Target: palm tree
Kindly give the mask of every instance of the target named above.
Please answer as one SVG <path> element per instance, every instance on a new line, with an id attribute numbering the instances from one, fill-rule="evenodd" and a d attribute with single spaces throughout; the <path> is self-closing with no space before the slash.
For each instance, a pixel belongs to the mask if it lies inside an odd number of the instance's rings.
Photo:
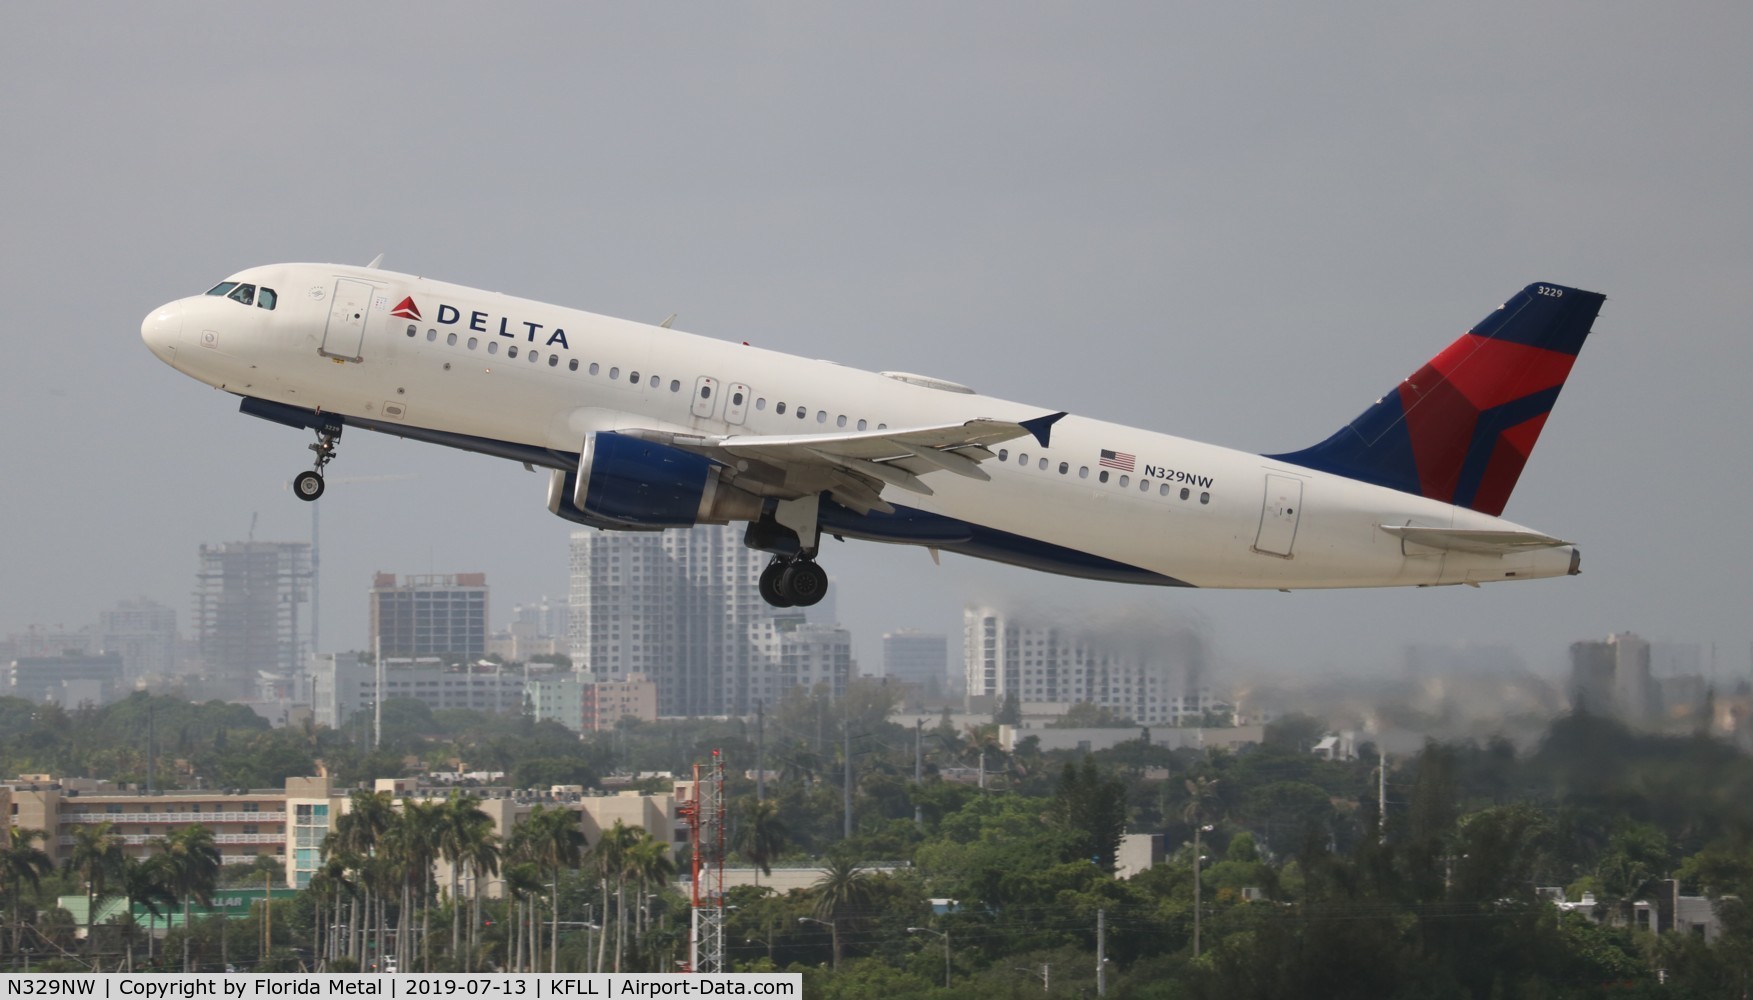
<path id="1" fill-rule="evenodd" d="M 483 869 L 476 864 L 490 859 L 492 868 L 497 868 L 496 850 L 491 818 L 480 806 L 474 797 L 453 792 L 443 803 L 439 819 L 439 848 L 450 869 L 450 898 L 453 911 L 451 952 L 453 956 L 461 954 L 462 910 L 458 896 L 460 871 L 465 865 L 469 866 L 472 885 L 478 882 Z"/>
<path id="2" fill-rule="evenodd" d="M 168 867 L 162 854 L 143 859 L 124 857 L 120 876 L 120 893 L 126 900 L 129 907 L 127 915 L 131 923 L 133 907 L 145 909 L 150 918 L 147 932 L 149 961 L 155 956 L 155 921 L 166 914 L 161 905 L 167 910 L 176 908 L 177 899 L 170 889 Z M 133 938 L 131 933 L 128 937 L 128 969 L 133 969 Z"/>
<path id="3" fill-rule="evenodd" d="M 830 857 L 824 873 L 811 889 L 811 895 L 814 901 L 812 911 L 816 919 L 829 924 L 832 936 L 833 968 L 838 971 L 842 954 L 840 931 L 840 920 L 850 914 L 854 920 L 861 909 L 869 905 L 875 895 L 875 885 L 868 873 L 852 856 L 842 853 Z"/>
<path id="4" fill-rule="evenodd" d="M 559 891 L 560 872 L 564 869 L 577 867 L 586 846 L 586 839 L 580 827 L 578 814 L 566 808 L 546 809 L 538 804 L 524 821 L 529 827 L 533 855 L 541 868 L 551 879 L 552 918 L 550 940 L 550 972 L 557 972 Z"/>
<path id="5" fill-rule="evenodd" d="M 760 886 L 760 874 L 771 876 L 771 862 L 783 854 L 787 845 L 789 832 L 780 814 L 778 804 L 774 800 L 746 801 L 744 823 L 739 831 L 738 845 L 743 854 L 748 857 L 757 869 L 756 886 Z"/>
<path id="6" fill-rule="evenodd" d="M 363 940 L 367 930 L 360 911 L 363 903 L 364 917 L 368 920 L 373 909 L 375 884 L 367 877 L 369 863 L 381 839 L 395 821 L 393 800 L 388 792 L 370 792 L 359 790 L 351 795 L 346 812 L 337 819 L 334 833 L 324 840 L 325 850 L 342 853 L 351 860 L 353 870 L 359 874 L 358 883 L 362 893 L 354 896 L 347 955 L 364 960 Z"/>
<path id="7" fill-rule="evenodd" d="M 179 828 L 169 835 L 154 839 L 152 845 L 165 869 L 165 883 L 174 897 L 181 901 L 183 916 L 183 964 L 185 973 L 191 971 L 190 958 L 191 925 L 190 918 L 191 902 L 198 902 L 205 907 L 212 906 L 212 894 L 217 886 L 223 863 L 212 830 L 199 823 Z"/>
<path id="8" fill-rule="evenodd" d="M 112 824 L 107 821 L 98 824 L 75 826 L 72 831 L 74 843 L 65 866 L 66 871 L 81 873 L 86 884 L 88 905 L 86 929 L 87 947 L 95 953 L 96 942 L 93 929 L 99 901 L 107 897 L 107 887 L 111 877 L 119 872 L 123 857 L 123 843 L 119 835 L 112 832 Z"/>
<path id="9" fill-rule="evenodd" d="M 12 826 L 0 848 L 0 890 L 11 903 L 12 952 L 17 953 L 20 947 L 24 890 L 27 884 L 33 893 L 39 890 L 41 877 L 54 873 L 53 859 L 43 850 L 35 845 L 37 841 L 47 841 L 46 831 Z"/>
<path id="10" fill-rule="evenodd" d="M 442 849 L 444 803 L 436 801 L 422 801 L 405 798 L 398 818 L 390 833 L 396 859 L 402 864 L 402 904 L 399 917 L 398 956 L 402 970 L 409 969 L 412 957 L 412 943 L 409 932 L 415 900 L 419 900 L 421 913 L 420 939 L 424 971 L 430 971 L 429 901 L 434 880 L 432 868 Z"/>
<path id="11" fill-rule="evenodd" d="M 608 933 L 606 929 L 609 910 L 609 879 L 614 878 L 617 882 L 618 889 L 623 888 L 626 871 L 627 855 L 637 838 L 634 828 L 628 827 L 618 818 L 609 830 L 605 831 L 592 853 L 599 873 L 603 899 L 602 910 L 604 931 L 599 939 L 596 971 L 601 972 L 605 963 Z"/>
<path id="12" fill-rule="evenodd" d="M 663 884 L 675 875 L 676 869 L 673 850 L 669 843 L 641 828 L 636 841 L 628 851 L 627 870 L 639 880 L 639 897 L 641 904 L 638 908 L 641 918 L 638 931 L 642 938 L 647 928 L 643 903 L 652 883 Z"/>

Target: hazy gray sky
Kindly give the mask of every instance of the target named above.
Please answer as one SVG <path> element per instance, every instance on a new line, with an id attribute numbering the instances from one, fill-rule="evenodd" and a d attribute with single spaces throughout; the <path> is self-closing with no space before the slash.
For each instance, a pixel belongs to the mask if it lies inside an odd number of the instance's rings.
<path id="1" fill-rule="evenodd" d="M 365 262 L 382 250 L 388 267 L 650 322 L 679 312 L 678 328 L 875 369 L 925 371 L 1001 396 L 1251 450 L 1289 450 L 1325 437 L 1527 282 L 1546 279 L 1605 292 L 1610 299 L 1505 516 L 1582 545 L 1582 577 L 1469 589 L 1289 594 L 1144 590 L 1072 581 L 911 549 L 852 544 L 825 549 L 841 615 L 873 669 L 881 631 L 910 626 L 958 632 L 964 602 L 1021 595 L 1075 609 L 1118 604 L 1203 619 L 1227 659 L 1282 668 L 1390 662 L 1404 642 L 1512 641 L 1536 667 L 1561 663 L 1568 642 L 1617 630 L 1718 646 L 1724 669 L 1746 670 L 1750 646 L 1749 325 L 1753 9 L 1744 4 L 1186 5 L 1163 4 L 597 5 L 11 5 L 0 12 L 0 311 L 8 344 L 0 375 L 7 458 L 1 483 L 0 634 L 33 623 L 85 624 L 119 599 L 146 594 L 187 612 L 199 544 L 235 539 L 306 539 L 312 512 L 285 485 L 309 460 L 306 434 L 237 414 L 235 400 L 161 365 L 137 336 L 147 311 L 249 265 L 290 260 Z M 322 507 L 324 645 L 364 645 L 370 573 L 486 571 L 497 611 L 566 589 L 567 525 L 544 510 L 545 479 L 515 465 L 355 431 L 345 436 Z"/>

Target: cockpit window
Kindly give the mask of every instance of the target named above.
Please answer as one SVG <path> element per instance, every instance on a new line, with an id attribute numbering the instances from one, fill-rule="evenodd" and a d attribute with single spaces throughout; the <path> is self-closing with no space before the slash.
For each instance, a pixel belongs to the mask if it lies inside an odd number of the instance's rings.
<path id="1" fill-rule="evenodd" d="M 224 296 L 237 286 L 237 282 L 226 281 L 218 284 L 208 291 L 206 294 L 212 296 Z"/>
<path id="2" fill-rule="evenodd" d="M 252 305 L 254 300 L 255 285 L 244 283 L 236 286 L 226 297 L 247 306 Z"/>
<path id="3" fill-rule="evenodd" d="M 256 305 L 260 308 L 268 310 L 274 310 L 277 303 L 277 296 L 274 290 L 266 287 L 263 287 L 258 290 Z"/>

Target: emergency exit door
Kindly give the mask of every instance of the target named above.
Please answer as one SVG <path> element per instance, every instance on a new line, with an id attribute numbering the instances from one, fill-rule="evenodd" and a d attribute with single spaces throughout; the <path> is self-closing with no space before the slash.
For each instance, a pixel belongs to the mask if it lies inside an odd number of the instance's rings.
<path id="1" fill-rule="evenodd" d="M 367 320 L 372 306 L 374 286 L 368 283 L 346 278 L 338 278 L 333 295 L 331 311 L 319 353 L 325 356 L 356 362 L 362 360 L 362 344 Z"/>

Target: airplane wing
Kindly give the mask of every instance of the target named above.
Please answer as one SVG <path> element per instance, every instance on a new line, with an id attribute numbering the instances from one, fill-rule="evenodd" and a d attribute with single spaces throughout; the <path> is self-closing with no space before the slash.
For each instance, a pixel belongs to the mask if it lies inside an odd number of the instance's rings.
<path id="1" fill-rule="evenodd" d="M 1066 415 L 1062 411 L 1020 422 L 983 418 L 961 423 L 831 434 L 705 436 L 641 430 L 624 430 L 620 433 L 685 449 L 723 463 L 737 484 L 760 495 L 788 498 L 827 492 L 838 502 L 861 513 L 894 511 L 880 496 L 888 485 L 926 496 L 934 492 L 920 477 L 940 470 L 987 482 L 991 478 L 978 464 L 995 456 L 988 446 L 1032 434 L 1045 448 L 1053 424 Z"/>
<path id="2" fill-rule="evenodd" d="M 1572 543 L 1553 537 L 1529 531 L 1488 530 L 1389 525 L 1379 525 L 1380 530 L 1400 538 L 1405 542 L 1441 549 L 1488 554 L 1507 554 L 1541 548 L 1562 547 Z"/>

